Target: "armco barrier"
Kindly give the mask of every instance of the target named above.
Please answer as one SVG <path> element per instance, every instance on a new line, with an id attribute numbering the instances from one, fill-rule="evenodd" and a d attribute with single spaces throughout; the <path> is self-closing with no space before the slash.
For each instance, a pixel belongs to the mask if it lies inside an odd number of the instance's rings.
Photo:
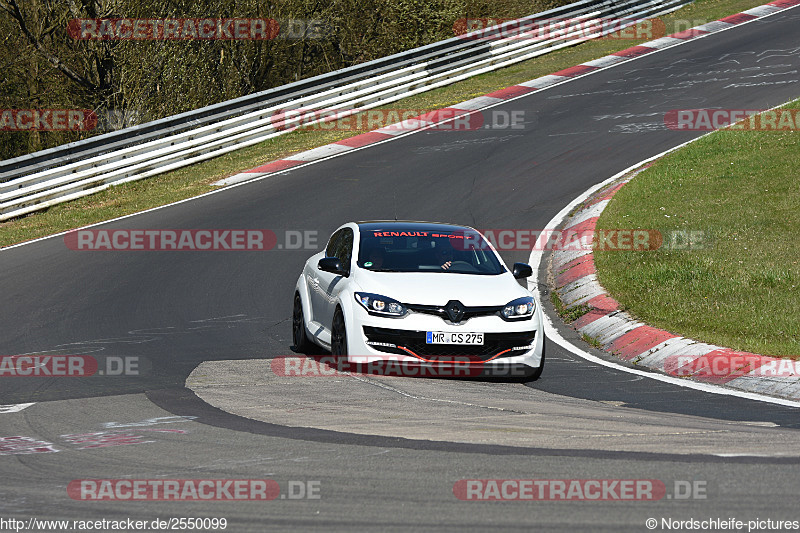
<path id="1" fill-rule="evenodd" d="M 499 25 L 497 29 L 515 28 L 534 20 L 552 18 L 591 19 L 613 17 L 627 21 L 620 26 L 585 36 L 580 30 L 550 39 L 527 39 L 517 36 L 496 40 L 470 39 L 470 33 L 380 59 L 156 121 L 0 162 L 0 221 L 5 220 L 100 191 L 112 185 L 142 179 L 224 154 L 285 133 L 281 122 L 275 120 L 275 111 L 293 109 L 349 109 L 356 113 L 573 45 L 634 24 L 639 20 L 669 12 L 688 4 L 691 0 L 582 0 L 572 4 Z"/>

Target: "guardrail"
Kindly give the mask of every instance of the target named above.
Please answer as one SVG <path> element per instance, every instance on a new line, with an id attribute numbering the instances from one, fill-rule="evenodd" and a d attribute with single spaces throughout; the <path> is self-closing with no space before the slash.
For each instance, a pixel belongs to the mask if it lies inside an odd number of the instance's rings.
<path id="1" fill-rule="evenodd" d="M 100 191 L 113 185 L 142 179 L 224 154 L 230 151 L 258 143 L 286 132 L 277 112 L 301 108 L 305 110 L 333 108 L 356 113 L 573 45 L 634 24 L 639 20 L 676 10 L 693 0 L 583 0 L 496 26 L 498 32 L 515 30 L 515 36 L 497 40 L 476 39 L 477 31 L 376 60 L 156 121 L 0 162 L 0 222 Z M 591 20 L 602 17 L 614 17 L 628 21 L 612 28 L 585 36 L 579 30 L 549 39 L 527 38 L 516 30 L 539 19 L 567 18 Z"/>

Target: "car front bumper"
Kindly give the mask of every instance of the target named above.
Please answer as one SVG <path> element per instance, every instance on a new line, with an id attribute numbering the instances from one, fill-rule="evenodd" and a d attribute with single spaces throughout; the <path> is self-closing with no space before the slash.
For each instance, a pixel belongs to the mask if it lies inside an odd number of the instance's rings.
<path id="1" fill-rule="evenodd" d="M 410 368 L 418 366 L 423 370 L 427 368 L 445 369 L 462 369 L 470 375 L 519 375 L 540 367 L 544 343 L 541 311 L 538 305 L 532 319 L 510 322 L 496 316 L 484 316 L 474 317 L 458 324 L 450 323 L 437 316 L 413 312 L 401 318 L 390 318 L 371 315 L 357 305 L 353 306 L 352 322 L 348 326 L 348 361 L 355 363 L 376 363 L 392 361 Z M 484 345 L 426 344 L 427 331 L 484 333 Z"/>

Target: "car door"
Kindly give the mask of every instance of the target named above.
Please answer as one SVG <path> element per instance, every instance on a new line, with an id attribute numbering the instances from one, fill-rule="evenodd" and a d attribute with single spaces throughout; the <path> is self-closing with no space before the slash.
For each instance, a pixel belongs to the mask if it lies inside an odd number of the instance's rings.
<path id="1" fill-rule="evenodd" d="M 308 286 L 312 309 L 312 320 L 319 323 L 329 332 L 335 309 L 335 302 L 346 278 L 340 275 L 322 271 L 314 265 L 313 274 L 307 278 Z M 325 252 L 325 257 L 338 257 L 345 268 L 349 273 L 353 246 L 353 230 L 349 228 L 342 228 L 334 233 L 329 240 Z"/>
<path id="2" fill-rule="evenodd" d="M 346 272 L 345 276 L 338 275 L 321 271 L 320 282 L 320 288 L 323 293 L 324 305 L 324 316 L 320 316 L 322 323 L 326 329 L 330 329 L 332 323 L 337 301 L 339 294 L 343 289 L 350 273 L 353 249 L 354 233 L 351 228 L 342 228 L 341 233 L 336 240 L 332 242 L 328 257 L 337 257 L 341 262 Z"/>
<path id="3" fill-rule="evenodd" d="M 327 299 L 326 290 L 322 287 L 327 287 L 335 275 L 320 270 L 316 264 L 312 264 L 310 274 L 307 278 L 308 290 L 311 306 L 311 319 L 316 322 L 322 325 L 326 330 L 330 328 L 330 324 L 324 319 L 327 315 Z M 342 237 L 343 229 L 340 229 L 331 236 L 325 250 L 325 257 L 331 257 L 337 242 Z"/>

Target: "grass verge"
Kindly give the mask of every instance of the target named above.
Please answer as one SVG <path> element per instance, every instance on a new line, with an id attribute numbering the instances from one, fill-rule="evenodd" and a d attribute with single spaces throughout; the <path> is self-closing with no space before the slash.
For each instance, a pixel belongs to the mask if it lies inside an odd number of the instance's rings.
<path id="1" fill-rule="evenodd" d="M 0 247 L 6 246 L 133 213 L 199 195 L 214 189 L 213 182 L 282 157 L 349 137 L 363 132 L 357 131 L 330 131 L 314 129 L 289 133 L 211 160 L 144 180 L 113 187 L 95 195 L 52 207 L 23 217 L 0 223 Z M 385 107 L 426 110 L 437 109 L 585 62 L 646 41 L 650 37 L 638 40 L 624 39 L 601 39 L 584 43 L 539 57 L 498 71 L 477 76 L 455 84 L 398 101 Z M 765 0 L 699 0 L 693 4 L 669 15 L 661 16 L 667 34 L 745 10 L 763 4 Z"/>
<path id="2" fill-rule="evenodd" d="M 581 336 L 582 340 L 587 343 L 593 347 L 597 349 L 603 349 L 603 344 L 596 338 L 586 334 L 582 332 Z"/>
<path id="3" fill-rule="evenodd" d="M 571 323 L 590 311 L 589 307 L 583 304 L 567 308 L 556 291 L 555 290 L 550 293 L 550 299 L 558 316 L 567 323 Z"/>
<path id="4" fill-rule="evenodd" d="M 721 130 L 705 137 L 657 161 L 620 190 L 598 221 L 597 229 L 637 228 L 704 231 L 706 245 L 701 249 L 640 252 L 598 251 L 595 255 L 599 281 L 626 310 L 651 325 L 698 340 L 760 354 L 800 359 L 800 290 L 800 242 L 792 236 L 800 224 L 800 157 L 800 132 Z M 800 99 L 786 107 L 800 110 Z"/>

